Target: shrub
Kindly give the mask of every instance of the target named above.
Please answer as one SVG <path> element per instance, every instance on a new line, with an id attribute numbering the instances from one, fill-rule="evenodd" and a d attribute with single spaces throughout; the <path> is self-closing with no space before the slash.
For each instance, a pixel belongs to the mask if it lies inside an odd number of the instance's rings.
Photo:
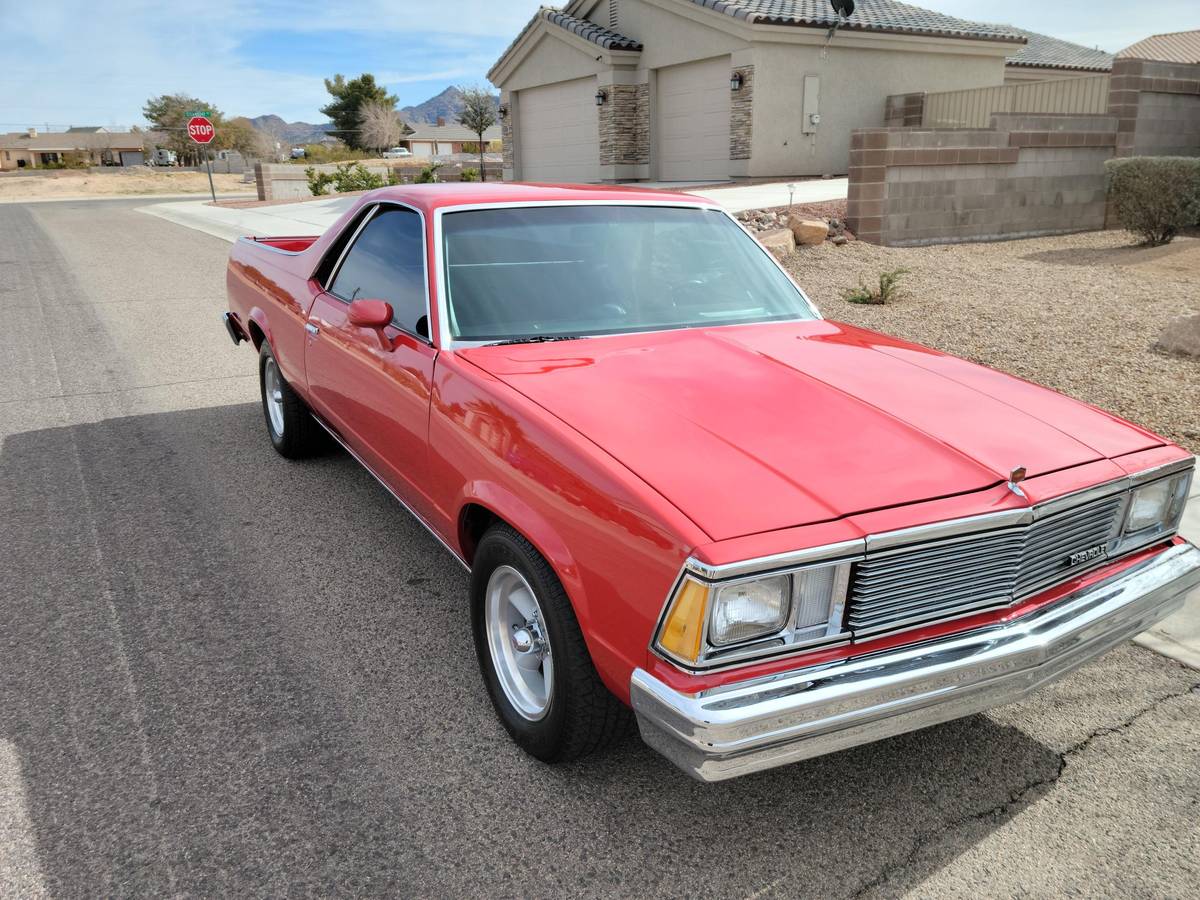
<path id="1" fill-rule="evenodd" d="M 307 167 L 305 171 L 310 191 L 313 196 L 318 196 L 328 192 L 328 188 L 332 186 L 337 193 L 342 193 L 380 188 L 387 183 L 383 176 L 371 172 L 360 161 L 336 166 L 334 173 L 319 172 L 313 167 Z"/>
<path id="2" fill-rule="evenodd" d="M 479 181 L 479 170 L 472 167 L 467 167 L 462 170 L 460 174 L 460 181 L 465 182 L 475 182 Z"/>
<path id="3" fill-rule="evenodd" d="M 437 182 L 437 171 L 443 164 L 435 162 L 422 168 L 416 179 L 416 183 L 432 183 Z"/>
<path id="4" fill-rule="evenodd" d="M 1106 164 L 1108 179 L 1108 195 L 1121 226 L 1141 238 L 1144 243 L 1152 245 L 1168 243 L 1182 229 L 1200 223 L 1200 158 L 1174 157 L 1132 157 L 1110 160 Z"/>
<path id="5" fill-rule="evenodd" d="M 899 298 L 899 282 L 910 270 L 903 268 L 893 270 L 880 273 L 878 288 L 868 287 L 865 282 L 861 281 L 858 287 L 847 290 L 844 294 L 844 298 L 848 303 L 882 305 Z"/>

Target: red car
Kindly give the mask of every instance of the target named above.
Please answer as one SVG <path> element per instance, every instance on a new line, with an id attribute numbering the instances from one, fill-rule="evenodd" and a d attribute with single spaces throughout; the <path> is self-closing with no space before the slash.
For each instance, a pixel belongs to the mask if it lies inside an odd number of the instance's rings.
<path id="1" fill-rule="evenodd" d="M 243 238 L 233 248 L 228 272 L 229 334 L 257 348 L 268 437 L 281 455 L 301 457 L 331 434 L 412 512 L 471 573 L 468 610 L 484 680 L 502 723 L 521 747 L 546 762 L 577 758 L 625 732 L 634 714 L 644 740 L 697 779 L 718 780 L 867 742 L 1012 701 L 1145 629 L 1177 608 L 1200 583 L 1200 551 L 1177 536 L 1195 458 L 1159 436 L 1058 393 L 905 341 L 824 319 L 771 255 L 716 204 L 681 194 L 605 187 L 449 184 L 390 188 L 367 193 L 321 237 Z"/>

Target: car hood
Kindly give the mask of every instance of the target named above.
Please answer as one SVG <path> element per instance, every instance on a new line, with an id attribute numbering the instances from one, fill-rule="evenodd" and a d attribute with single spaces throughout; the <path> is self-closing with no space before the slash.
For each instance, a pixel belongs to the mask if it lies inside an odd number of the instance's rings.
<path id="1" fill-rule="evenodd" d="M 463 356 L 537 403 L 619 460 L 716 540 L 839 518 L 865 511 L 985 489 L 1005 480 L 1014 468 L 1024 466 L 1034 476 L 1163 444 L 1160 438 L 1090 406 L 1002 373 L 884 335 L 825 320 L 591 338 L 569 342 L 482 347 L 463 351 Z"/>

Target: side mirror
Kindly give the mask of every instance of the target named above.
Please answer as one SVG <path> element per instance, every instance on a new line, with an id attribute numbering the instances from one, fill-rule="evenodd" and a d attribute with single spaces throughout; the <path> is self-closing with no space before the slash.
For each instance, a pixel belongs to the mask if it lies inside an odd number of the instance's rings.
<path id="1" fill-rule="evenodd" d="M 348 310 L 348 321 L 353 325 L 374 330 L 377 334 L 383 349 L 392 350 L 392 344 L 383 329 L 392 322 L 393 310 L 390 304 L 382 300 L 376 299 L 361 299 L 352 301 Z"/>

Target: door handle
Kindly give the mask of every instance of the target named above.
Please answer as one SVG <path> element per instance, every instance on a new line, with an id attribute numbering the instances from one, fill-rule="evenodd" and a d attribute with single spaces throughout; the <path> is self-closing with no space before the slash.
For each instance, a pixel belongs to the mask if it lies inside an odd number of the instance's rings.
<path id="1" fill-rule="evenodd" d="M 319 334 L 319 328 L 314 324 L 310 323 L 305 323 L 305 329 L 310 335 L 315 336 Z"/>

